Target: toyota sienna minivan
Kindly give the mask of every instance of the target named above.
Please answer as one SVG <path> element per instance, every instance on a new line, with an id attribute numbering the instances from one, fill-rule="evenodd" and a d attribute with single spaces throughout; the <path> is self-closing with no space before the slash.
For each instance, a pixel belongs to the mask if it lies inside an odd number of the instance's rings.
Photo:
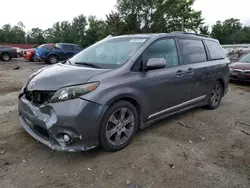
<path id="1" fill-rule="evenodd" d="M 52 65 L 42 69 L 32 74 L 21 91 L 19 97 L 19 121 L 23 128 L 34 138 L 53 149 L 60 151 L 85 151 L 100 146 L 107 151 L 117 151 L 126 147 L 135 135 L 138 129 L 143 129 L 157 121 L 176 114 L 198 107 L 206 106 L 211 109 L 216 109 L 220 104 L 222 98 L 227 92 L 229 76 L 229 61 L 226 57 L 218 41 L 209 37 L 191 33 L 175 32 L 166 34 L 151 34 L 127 35 L 107 38 L 87 48 L 67 61 Z"/>

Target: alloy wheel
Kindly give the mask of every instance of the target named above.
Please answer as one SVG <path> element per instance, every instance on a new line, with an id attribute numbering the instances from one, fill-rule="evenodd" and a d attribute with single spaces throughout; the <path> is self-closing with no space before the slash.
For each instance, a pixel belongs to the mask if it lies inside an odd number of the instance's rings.
<path id="1" fill-rule="evenodd" d="M 8 54 L 4 54 L 2 57 L 3 61 L 9 61 L 10 60 L 10 56 Z"/>
<path id="2" fill-rule="evenodd" d="M 109 142 L 114 145 L 121 145 L 125 143 L 132 135 L 135 127 L 135 119 L 134 115 L 130 109 L 126 108 L 121 108 L 117 110 L 110 116 L 106 126 L 106 136 Z"/>
<path id="3" fill-rule="evenodd" d="M 57 57 L 55 56 L 51 56 L 50 58 L 50 62 L 53 64 L 57 63 Z"/>
<path id="4" fill-rule="evenodd" d="M 219 82 L 213 87 L 212 91 L 211 102 L 213 107 L 214 107 L 218 106 L 221 100 L 222 96 L 222 90 L 221 85 Z"/>

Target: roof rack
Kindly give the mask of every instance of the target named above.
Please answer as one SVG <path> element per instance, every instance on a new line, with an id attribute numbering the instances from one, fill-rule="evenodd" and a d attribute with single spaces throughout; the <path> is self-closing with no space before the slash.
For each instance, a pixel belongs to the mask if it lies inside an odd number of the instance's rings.
<path id="1" fill-rule="evenodd" d="M 174 34 L 182 34 L 193 35 L 202 37 L 211 38 L 210 36 L 202 34 L 195 33 L 187 32 L 183 32 L 179 31 L 181 32 L 178 31 L 176 32 L 171 32 Z"/>

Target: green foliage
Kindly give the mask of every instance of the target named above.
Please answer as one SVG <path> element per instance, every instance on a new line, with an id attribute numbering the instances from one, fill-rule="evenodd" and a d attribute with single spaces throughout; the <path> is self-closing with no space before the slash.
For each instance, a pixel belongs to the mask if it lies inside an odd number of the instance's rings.
<path id="1" fill-rule="evenodd" d="M 25 37 L 24 26 L 22 22 L 19 22 L 18 24 L 12 27 L 10 24 L 5 24 L 0 30 L 0 42 L 5 43 L 25 43 Z"/>
<path id="2" fill-rule="evenodd" d="M 250 43 L 250 27 L 245 26 L 244 28 L 242 25 L 239 19 L 238 19 L 230 18 L 232 19 L 228 19 L 223 22 L 219 21 L 217 21 L 215 25 L 212 26 L 212 29 L 211 36 L 218 39 L 221 43 L 222 44 L 231 44 Z"/>

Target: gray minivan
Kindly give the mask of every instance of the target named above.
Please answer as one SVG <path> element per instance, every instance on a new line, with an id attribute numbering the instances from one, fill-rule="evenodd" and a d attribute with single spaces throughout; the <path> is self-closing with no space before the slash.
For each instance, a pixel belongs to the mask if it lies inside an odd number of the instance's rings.
<path id="1" fill-rule="evenodd" d="M 229 75 L 229 61 L 226 57 L 218 41 L 209 37 L 191 33 L 175 32 L 166 34 L 147 34 L 129 35 L 107 38 L 87 48 L 67 61 L 46 67 L 31 75 L 27 83 L 22 89 L 19 96 L 19 120 L 23 128 L 33 137 L 53 149 L 60 151 L 86 151 L 99 145 L 107 151 L 117 151 L 126 147 L 130 142 L 138 129 L 143 129 L 157 121 L 178 113 L 197 107 L 206 106 L 211 109 L 216 109 L 219 105 L 222 98 L 227 92 Z"/>

